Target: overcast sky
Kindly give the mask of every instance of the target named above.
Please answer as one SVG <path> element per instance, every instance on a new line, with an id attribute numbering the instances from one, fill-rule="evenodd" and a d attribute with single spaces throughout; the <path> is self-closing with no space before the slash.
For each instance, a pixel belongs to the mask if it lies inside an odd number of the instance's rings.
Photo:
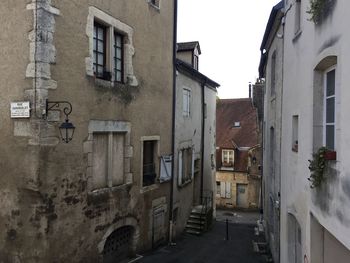
<path id="1" fill-rule="evenodd" d="M 258 68 L 260 57 L 260 46 L 265 29 L 272 7 L 280 1 L 276 0 L 207 0 L 178 0 L 178 42 L 195 41 L 199 41 L 202 53 L 199 58 L 199 71 L 207 76 L 221 85 L 218 91 L 219 98 L 239 98 L 248 97 L 248 86 L 249 82 L 254 83 L 258 75 Z"/>

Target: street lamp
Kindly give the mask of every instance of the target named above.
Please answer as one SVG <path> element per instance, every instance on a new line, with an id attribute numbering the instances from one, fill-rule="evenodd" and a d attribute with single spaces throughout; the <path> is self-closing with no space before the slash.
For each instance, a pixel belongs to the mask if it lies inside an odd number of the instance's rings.
<path id="1" fill-rule="evenodd" d="M 45 114 L 47 119 L 48 113 L 50 111 L 61 111 L 60 107 L 62 104 L 66 106 L 63 107 L 63 111 L 65 115 L 65 122 L 62 123 L 59 127 L 61 138 L 65 143 L 67 143 L 71 141 L 73 137 L 75 129 L 75 126 L 70 122 L 68 117 L 72 111 L 72 106 L 70 102 L 66 101 L 50 101 L 46 100 L 46 110 Z"/>

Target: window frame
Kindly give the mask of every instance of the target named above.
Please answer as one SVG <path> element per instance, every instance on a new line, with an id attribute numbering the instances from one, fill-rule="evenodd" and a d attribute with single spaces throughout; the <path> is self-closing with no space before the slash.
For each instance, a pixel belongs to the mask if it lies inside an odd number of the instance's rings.
<path id="1" fill-rule="evenodd" d="M 233 167 L 234 165 L 234 150 L 226 149 L 222 149 L 222 166 L 227 167 Z M 228 158 L 228 162 L 225 162 L 226 155 L 225 153 L 229 154 L 228 155 L 227 160 Z M 232 156 L 232 164 L 229 159 L 230 155 L 231 152 Z"/>
<path id="2" fill-rule="evenodd" d="M 124 56 L 124 49 L 125 51 L 124 44 L 124 35 L 117 31 L 114 31 L 114 36 L 113 34 L 114 39 L 113 44 L 113 64 L 114 80 L 115 82 L 124 83 L 124 69 L 125 65 Z M 117 36 L 118 38 L 119 36 L 121 45 L 119 47 L 117 44 Z M 121 65 L 119 69 L 117 66 L 117 62 L 118 60 L 121 61 Z M 117 53 L 118 48 L 120 51 L 120 56 L 121 57 L 117 56 L 118 51 Z M 117 72 L 120 72 L 120 81 L 118 78 Z"/>
<path id="3" fill-rule="evenodd" d="M 195 152 L 193 147 L 185 147 L 187 148 L 183 148 L 178 151 L 178 186 L 183 186 L 191 182 L 194 177 L 195 169 L 194 164 L 195 160 L 195 156 L 194 154 Z M 186 157 L 188 158 L 190 159 L 186 159 Z"/>
<path id="4" fill-rule="evenodd" d="M 302 17 L 301 4 L 301 0 L 296 0 L 295 3 L 295 23 L 294 34 L 297 35 L 301 32 L 301 25 Z"/>
<path id="5" fill-rule="evenodd" d="M 154 189 L 154 188 L 158 187 L 159 183 L 160 169 L 160 136 L 156 135 L 154 136 L 145 136 L 141 137 L 141 161 L 140 166 L 141 170 L 140 172 L 141 188 L 141 192 Z M 148 185 L 144 185 L 144 158 L 145 142 L 150 142 L 151 140 L 154 144 L 153 145 L 153 154 L 154 170 L 155 174 L 154 183 Z"/>
<path id="6" fill-rule="evenodd" d="M 100 79 L 103 81 L 108 81 L 112 83 L 105 83 L 98 81 L 99 87 L 118 87 L 116 84 L 114 70 L 114 46 L 114 32 L 116 31 L 123 35 L 123 64 L 123 81 L 125 82 L 120 84 L 131 86 L 136 88 L 139 84 L 134 72 L 133 58 L 135 54 L 135 48 L 133 43 L 134 29 L 127 24 L 99 9 L 93 6 L 89 6 L 89 12 L 87 17 L 86 34 L 88 38 L 89 48 L 88 57 L 85 57 L 85 65 L 86 75 L 94 78 L 97 80 L 94 70 L 94 30 L 94 24 L 96 22 L 105 26 L 107 30 L 106 31 L 106 62 L 105 79 Z"/>
<path id="7" fill-rule="evenodd" d="M 270 96 L 273 97 L 276 95 L 276 66 L 277 54 L 276 56 L 277 51 L 275 50 L 274 50 L 271 57 L 270 78 Z"/>
<path id="8" fill-rule="evenodd" d="M 327 147 L 330 150 L 336 151 L 336 126 L 337 120 L 336 116 L 337 104 L 337 69 L 335 64 L 334 66 L 330 67 L 324 71 L 323 80 L 324 80 L 323 91 L 324 96 L 323 103 L 323 145 Z M 329 96 L 327 96 L 327 77 L 328 73 L 332 72 L 333 70 L 334 72 L 334 94 Z M 334 98 L 333 112 L 334 114 L 334 122 L 327 122 L 327 100 Z M 333 126 L 333 139 L 332 137 L 333 148 L 328 146 L 327 143 L 327 126 Z"/>
<path id="9" fill-rule="evenodd" d="M 105 74 L 107 67 L 106 55 L 107 51 L 107 27 L 98 21 L 94 20 L 93 31 L 93 39 L 94 43 L 93 50 L 93 71 L 97 79 L 98 78 L 105 79 Z M 98 32 L 99 28 L 103 30 L 103 38 L 102 40 L 98 38 Z M 103 59 L 103 60 L 102 64 L 98 64 L 99 62 L 98 55 L 102 53 Z M 99 42 L 103 40 L 103 46 L 102 44 L 103 52 L 99 51 Z M 98 73 L 98 67 L 102 67 L 103 68 L 102 73 Z"/>
<path id="10" fill-rule="evenodd" d="M 299 142 L 299 115 L 293 115 L 292 118 L 292 151 L 297 152 L 298 152 Z"/>
<path id="11" fill-rule="evenodd" d="M 190 117 L 191 115 L 191 90 L 187 88 L 183 88 L 183 116 L 186 117 Z"/>

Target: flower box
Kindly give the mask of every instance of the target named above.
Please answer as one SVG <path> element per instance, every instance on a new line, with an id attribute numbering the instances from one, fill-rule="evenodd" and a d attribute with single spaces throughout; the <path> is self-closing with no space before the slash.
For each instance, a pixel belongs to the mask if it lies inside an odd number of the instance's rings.
<path id="1" fill-rule="evenodd" d="M 326 151 L 324 154 L 324 159 L 327 160 L 336 160 L 336 151 Z"/>

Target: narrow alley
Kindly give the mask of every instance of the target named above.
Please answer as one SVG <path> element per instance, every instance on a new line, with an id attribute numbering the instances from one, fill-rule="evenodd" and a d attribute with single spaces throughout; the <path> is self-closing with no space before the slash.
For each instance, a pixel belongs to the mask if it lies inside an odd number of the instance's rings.
<path id="1" fill-rule="evenodd" d="M 196 236 L 188 234 L 183 234 L 177 241 L 176 245 L 162 247 L 144 256 L 139 262 L 146 263 L 156 262 L 171 263 L 207 263 L 216 262 L 227 263 L 225 262 L 252 263 L 269 262 L 267 254 L 256 252 L 257 244 L 264 244 L 264 234 L 255 235 L 256 222 L 259 217 L 259 213 L 245 212 L 234 212 L 230 210 L 219 210 L 217 213 L 217 219 L 214 223 L 212 229 L 200 236 Z M 229 239 L 226 241 L 226 218 L 228 221 L 228 227 Z"/>

